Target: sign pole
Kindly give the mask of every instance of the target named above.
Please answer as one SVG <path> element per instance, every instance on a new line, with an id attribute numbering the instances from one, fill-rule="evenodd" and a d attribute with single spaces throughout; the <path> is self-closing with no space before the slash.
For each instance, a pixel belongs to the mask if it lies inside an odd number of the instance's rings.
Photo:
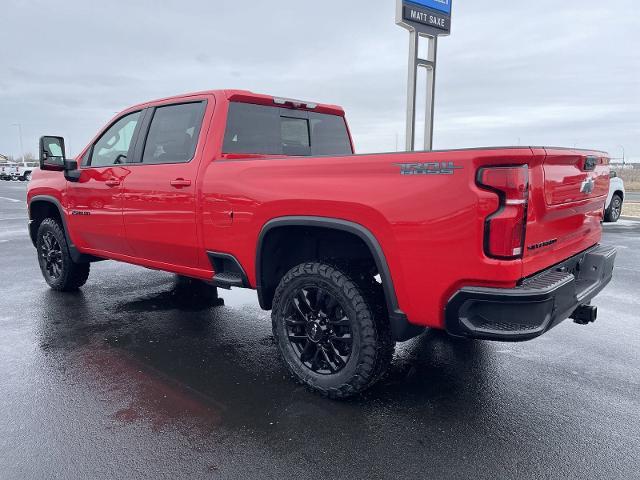
<path id="1" fill-rule="evenodd" d="M 416 113 L 418 68 L 425 68 L 427 73 L 425 122 L 424 139 L 424 150 L 429 151 L 433 150 L 434 112 L 438 36 L 450 34 L 451 14 L 451 0 L 397 0 L 396 12 L 396 23 L 409 31 L 410 37 L 407 97 L 406 134 L 406 151 L 414 151 L 416 146 Z M 419 46 L 420 38 L 424 38 L 428 40 L 427 59 L 419 58 Z"/>
<path id="2" fill-rule="evenodd" d="M 410 33 L 409 63 L 407 93 L 406 150 L 411 151 L 415 150 L 417 83 L 418 68 L 426 68 L 427 74 L 426 107 L 424 141 L 424 150 L 431 151 L 433 146 L 434 112 L 437 47 L 438 37 L 424 36 L 429 42 L 427 59 L 421 59 L 418 55 L 420 34 L 413 29 Z"/>
<path id="3" fill-rule="evenodd" d="M 424 149 L 427 151 L 431 151 L 433 147 L 434 116 L 435 110 L 435 98 L 436 76 L 437 45 L 438 41 L 438 36 L 433 37 L 429 37 L 428 57 L 427 62 L 431 65 L 424 65 L 427 69 L 427 88 L 426 111 L 425 123 L 424 144 Z"/>
<path id="4" fill-rule="evenodd" d="M 417 90 L 417 62 L 419 37 L 416 30 L 410 30 L 409 62 L 408 78 L 407 93 L 407 107 L 406 130 L 406 151 L 412 151 L 415 149 L 415 134 L 416 112 Z"/>

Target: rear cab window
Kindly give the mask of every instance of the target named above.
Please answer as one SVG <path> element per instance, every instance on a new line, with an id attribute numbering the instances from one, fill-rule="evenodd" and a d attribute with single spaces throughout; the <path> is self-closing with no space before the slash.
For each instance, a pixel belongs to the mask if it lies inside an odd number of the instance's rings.
<path id="1" fill-rule="evenodd" d="M 230 102 L 222 153 L 231 154 L 282 155 L 289 156 L 351 155 L 353 152 L 345 120 L 340 116 L 314 112 L 236 102 Z"/>

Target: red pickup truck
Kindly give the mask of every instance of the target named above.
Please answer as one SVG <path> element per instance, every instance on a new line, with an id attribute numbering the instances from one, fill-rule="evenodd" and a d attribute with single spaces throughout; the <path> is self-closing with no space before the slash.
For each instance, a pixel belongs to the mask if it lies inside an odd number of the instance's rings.
<path id="1" fill-rule="evenodd" d="M 334 398 L 350 396 L 371 386 L 387 370 L 396 342 L 412 338 L 426 327 L 445 330 L 453 335 L 485 340 L 518 341 L 533 339 L 570 317 L 582 325 L 596 320 L 597 309 L 589 303 L 611 280 L 616 250 L 600 245 L 604 205 L 609 187 L 609 160 L 603 152 L 541 147 L 494 148 L 356 155 L 341 107 L 228 90 L 192 94 L 136 105 L 117 115 L 73 161 L 65 158 L 63 138 L 43 136 L 40 142 L 41 170 L 34 173 L 28 192 L 30 233 L 44 278 L 54 290 L 76 290 L 86 282 L 91 262 L 109 259 L 172 272 L 224 288 L 241 287 L 256 289 L 261 307 L 272 312 L 273 333 L 286 366 L 296 378 L 318 392 Z"/>

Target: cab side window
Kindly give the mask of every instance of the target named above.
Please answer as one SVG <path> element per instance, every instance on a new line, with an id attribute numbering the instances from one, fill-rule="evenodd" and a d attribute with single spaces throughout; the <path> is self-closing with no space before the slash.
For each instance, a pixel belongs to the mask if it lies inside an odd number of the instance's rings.
<path id="1" fill-rule="evenodd" d="M 92 151 L 88 164 L 93 167 L 102 167 L 126 163 L 132 146 L 132 141 L 140 116 L 141 112 L 136 112 L 124 116 L 112 125 L 100 138 L 94 145 Z"/>
<path id="2" fill-rule="evenodd" d="M 187 163 L 193 159 L 197 145 L 205 108 L 205 102 L 191 103 L 165 106 L 156 108 L 149 129 L 142 159 L 143 164 L 164 164 Z"/>

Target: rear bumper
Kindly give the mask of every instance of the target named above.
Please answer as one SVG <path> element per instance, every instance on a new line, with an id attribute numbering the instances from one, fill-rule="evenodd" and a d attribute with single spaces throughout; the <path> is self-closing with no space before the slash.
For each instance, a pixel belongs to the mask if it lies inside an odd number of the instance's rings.
<path id="1" fill-rule="evenodd" d="M 581 305 L 587 305 L 611 280 L 617 251 L 611 247 L 598 245 L 588 250 L 521 282 L 519 286 L 513 289 L 501 289 L 477 287 L 463 288 L 452 297 L 446 308 L 446 330 L 453 335 L 489 340 L 508 341 L 524 341 L 538 337 L 571 316 Z"/>

